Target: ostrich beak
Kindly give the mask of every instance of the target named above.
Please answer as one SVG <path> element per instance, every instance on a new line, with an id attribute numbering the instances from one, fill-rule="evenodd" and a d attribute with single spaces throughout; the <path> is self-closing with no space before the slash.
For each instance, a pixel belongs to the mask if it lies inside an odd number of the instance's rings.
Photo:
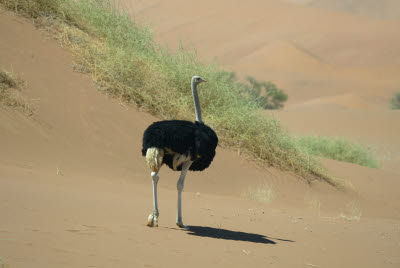
<path id="1" fill-rule="evenodd" d="M 202 82 L 209 82 L 206 80 L 202 79 L 201 83 Z"/>

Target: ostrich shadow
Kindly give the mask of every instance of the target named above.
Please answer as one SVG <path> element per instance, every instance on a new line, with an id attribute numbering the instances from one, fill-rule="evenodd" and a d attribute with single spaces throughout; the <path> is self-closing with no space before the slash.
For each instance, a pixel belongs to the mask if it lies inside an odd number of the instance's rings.
<path id="1" fill-rule="evenodd" d="M 227 229 L 216 228 L 204 226 L 188 226 L 186 230 L 188 235 L 203 237 L 207 237 L 211 238 L 228 240 L 241 241 L 257 243 L 266 244 L 274 244 L 278 243 L 270 239 L 287 242 L 296 242 L 292 240 L 290 240 L 270 237 L 258 234 L 244 232 L 227 230 Z"/>

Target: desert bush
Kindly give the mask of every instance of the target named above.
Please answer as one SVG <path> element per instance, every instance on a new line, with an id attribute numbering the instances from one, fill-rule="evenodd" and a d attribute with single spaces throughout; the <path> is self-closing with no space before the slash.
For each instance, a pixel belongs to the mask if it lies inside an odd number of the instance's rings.
<path id="1" fill-rule="evenodd" d="M 282 90 L 278 88 L 274 83 L 270 82 L 261 82 L 252 77 L 247 77 L 247 81 L 250 85 L 244 84 L 245 90 L 247 92 L 250 99 L 258 104 L 261 108 L 266 109 L 279 109 L 283 107 L 283 103 L 288 100 L 288 95 Z"/>

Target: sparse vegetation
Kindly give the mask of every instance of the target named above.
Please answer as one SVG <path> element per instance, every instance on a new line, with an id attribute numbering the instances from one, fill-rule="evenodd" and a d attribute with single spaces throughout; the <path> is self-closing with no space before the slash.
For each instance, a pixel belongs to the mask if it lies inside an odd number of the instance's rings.
<path id="1" fill-rule="evenodd" d="M 393 109 L 400 109 L 400 92 L 396 92 L 393 96 L 390 102 L 390 108 Z"/>
<path id="2" fill-rule="evenodd" d="M 363 145 L 359 143 L 351 143 L 348 139 L 342 138 L 336 138 L 316 136 L 304 136 L 302 137 L 297 137 L 297 140 L 300 146 L 310 153 L 314 155 L 320 156 L 340 161 L 343 161 L 353 163 L 360 165 L 374 168 L 378 168 L 378 164 L 372 154 L 370 150 Z"/>
<path id="3" fill-rule="evenodd" d="M 21 89 L 23 88 L 25 84 L 23 80 L 16 75 L 15 73 L 3 71 L 0 70 L 0 105 L 2 105 L 19 108 L 30 115 L 34 112 L 33 111 L 31 106 L 20 94 Z"/>
<path id="4" fill-rule="evenodd" d="M 72 50 L 77 70 L 91 73 L 97 87 L 101 90 L 135 105 L 164 119 L 182 119 L 193 120 L 193 106 L 189 86 L 191 75 L 200 74 L 210 82 L 205 86 L 201 86 L 199 91 L 204 119 L 218 134 L 222 145 L 235 148 L 261 163 L 275 166 L 285 170 L 291 170 L 308 180 L 319 179 L 324 180 L 333 185 L 339 186 L 338 181 L 329 175 L 319 162 L 299 146 L 294 138 L 290 136 L 277 120 L 260 113 L 260 103 L 255 99 L 246 98 L 246 88 L 232 77 L 231 73 L 222 70 L 216 65 L 207 65 L 198 61 L 195 54 L 182 49 L 174 54 L 154 42 L 150 30 L 135 23 L 115 2 L 107 0 L 84 1 L 80 0 L 0 0 L 4 5 L 13 10 L 28 15 L 41 25 L 54 32 L 60 40 Z M 275 90 L 271 85 L 260 85 Z"/>

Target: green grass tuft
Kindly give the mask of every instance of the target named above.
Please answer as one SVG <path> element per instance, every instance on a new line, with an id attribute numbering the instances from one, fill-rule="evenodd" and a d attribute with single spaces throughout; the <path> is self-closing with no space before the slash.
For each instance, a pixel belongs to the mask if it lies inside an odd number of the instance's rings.
<path id="1" fill-rule="evenodd" d="M 215 64 L 204 64 L 197 59 L 196 54 L 182 49 L 174 54 L 155 43 L 149 29 L 138 24 L 112 0 L 95 0 L 89 1 L 73 0 L 0 0 L 5 6 L 29 15 L 36 20 L 58 21 L 51 26 L 61 41 L 71 48 L 74 55 L 75 69 L 92 75 L 97 87 L 101 90 L 135 104 L 143 110 L 150 112 L 164 119 L 194 119 L 194 110 L 190 87 L 190 80 L 193 75 L 200 75 L 210 82 L 199 87 L 199 94 L 204 121 L 216 131 L 223 146 L 233 147 L 264 164 L 295 172 L 310 181 L 317 178 L 337 186 L 338 182 L 328 174 L 321 164 L 306 151 L 298 145 L 296 140 L 288 134 L 278 121 L 261 113 L 261 108 L 257 102 L 248 98 L 248 94 L 242 84 L 235 80 L 231 73 L 223 70 Z"/>
<path id="2" fill-rule="evenodd" d="M 316 136 L 304 136 L 302 137 L 297 137 L 297 140 L 302 148 L 312 154 L 315 155 L 346 162 L 353 163 L 360 165 L 374 168 L 378 168 L 378 164 L 369 149 L 367 149 L 364 145 L 357 143 L 351 143 L 348 139 L 344 138 L 336 138 Z"/>

